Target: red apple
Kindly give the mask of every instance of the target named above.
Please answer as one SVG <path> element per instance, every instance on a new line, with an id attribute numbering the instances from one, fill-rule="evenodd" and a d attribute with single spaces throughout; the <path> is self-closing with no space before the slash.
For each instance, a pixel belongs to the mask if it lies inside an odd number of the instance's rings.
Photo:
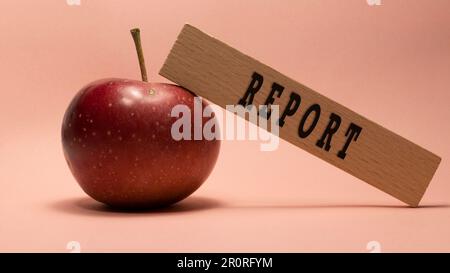
<path id="1" fill-rule="evenodd" d="M 171 127 L 177 118 L 170 115 L 173 107 L 180 104 L 187 105 L 193 114 L 194 110 L 194 94 L 179 86 L 169 84 L 120 79 L 104 79 L 92 83 L 80 90 L 70 104 L 65 114 L 62 127 L 62 139 L 64 154 L 70 169 L 83 190 L 94 199 L 112 206 L 124 208 L 146 208 L 166 206 L 182 200 L 199 188 L 211 172 L 217 159 L 220 147 L 220 140 L 174 140 L 171 134 Z M 195 126 L 203 126 L 210 118 L 202 117 L 202 124 L 195 124 L 192 116 L 192 132 Z M 139 57 L 144 80 L 146 79 L 142 56 Z M 203 108 L 208 104 L 203 101 Z M 138 53 L 140 47 L 137 43 Z"/>

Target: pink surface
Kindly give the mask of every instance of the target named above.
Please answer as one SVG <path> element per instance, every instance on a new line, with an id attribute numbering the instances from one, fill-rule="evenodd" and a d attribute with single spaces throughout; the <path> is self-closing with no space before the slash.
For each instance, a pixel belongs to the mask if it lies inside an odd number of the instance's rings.
<path id="1" fill-rule="evenodd" d="M 0 73 L 2 81 L 0 108 L 0 251 L 67 251 L 66 244 L 70 241 L 79 241 L 82 251 L 291 251 L 345 251 L 368 252 L 367 243 L 377 241 L 383 251 L 450 251 L 450 167 L 447 159 L 450 155 L 450 16 L 450 2 L 446 0 L 381 0 L 381 6 L 369 6 L 365 0 L 327 1 L 180 1 L 82 1 L 80 6 L 69 6 L 65 0 L 37 1 L 0 1 Z M 418 210 L 407 208 L 402 203 L 284 141 L 275 152 L 260 152 L 257 141 L 224 141 L 217 165 L 209 179 L 194 195 L 170 209 L 156 212 L 128 213 L 109 211 L 85 195 L 72 177 L 63 158 L 60 140 L 60 127 L 64 111 L 77 90 L 89 82 L 104 77 L 139 78 L 139 70 L 129 29 L 136 26 L 141 27 L 150 80 L 167 81 L 156 75 L 185 21 L 192 24 L 256 58 L 441 156 L 442 161 Z"/>

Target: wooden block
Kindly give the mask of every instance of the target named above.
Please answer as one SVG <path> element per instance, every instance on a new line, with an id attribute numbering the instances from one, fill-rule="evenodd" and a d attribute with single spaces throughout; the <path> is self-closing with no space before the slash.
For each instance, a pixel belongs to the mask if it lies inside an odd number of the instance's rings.
<path id="1" fill-rule="evenodd" d="M 385 192 L 414 207 L 418 205 L 441 160 L 438 156 L 377 124 L 269 67 L 189 25 L 185 25 L 159 73 L 170 80 L 221 106 L 251 103 L 257 107 L 266 103 L 268 99 L 273 98 L 273 105 L 279 105 L 281 118 L 279 133 L 280 137 Z M 282 113 L 286 114 L 284 120 Z"/>

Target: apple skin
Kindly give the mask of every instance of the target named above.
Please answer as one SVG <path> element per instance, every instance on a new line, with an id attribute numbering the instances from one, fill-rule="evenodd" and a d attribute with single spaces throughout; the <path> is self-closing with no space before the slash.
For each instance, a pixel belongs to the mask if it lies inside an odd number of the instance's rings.
<path id="1" fill-rule="evenodd" d="M 64 116 L 62 127 L 62 141 L 65 158 L 72 173 L 83 190 L 95 200 L 119 208 L 151 208 L 167 206 L 186 198 L 202 185 L 213 169 L 220 151 L 220 140 L 174 140 L 171 135 L 171 125 L 179 118 L 170 116 L 173 106 L 180 104 L 187 105 L 191 111 L 192 130 L 199 125 L 194 125 L 194 94 L 180 86 L 162 83 L 152 83 L 122 79 L 104 79 L 92 83 L 81 89 L 71 102 Z M 202 125 L 211 118 L 202 117 Z M 209 105 L 203 100 L 202 107 Z"/>

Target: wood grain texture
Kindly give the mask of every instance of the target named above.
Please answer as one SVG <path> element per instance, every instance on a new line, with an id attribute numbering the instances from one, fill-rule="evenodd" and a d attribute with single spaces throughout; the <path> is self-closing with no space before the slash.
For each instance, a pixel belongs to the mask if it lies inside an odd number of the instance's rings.
<path id="1" fill-rule="evenodd" d="M 264 104 L 274 81 L 286 88 L 279 98 L 275 96 L 275 104 L 279 104 L 281 113 L 288 103 L 290 93 L 294 92 L 301 96 L 300 106 L 295 114 L 286 118 L 284 126 L 280 130 L 280 137 L 362 180 L 375 187 L 412 206 L 418 205 L 440 162 L 440 157 L 352 111 L 309 88 L 297 82 L 237 50 L 189 25 L 185 25 L 160 71 L 161 75 L 222 107 L 237 104 L 246 92 L 252 76 L 255 71 L 265 77 L 262 87 L 256 94 L 252 103 L 256 106 Z M 319 104 L 321 109 L 320 117 L 315 128 L 307 138 L 300 138 L 298 134 L 299 123 L 306 110 L 313 104 Z M 333 135 L 330 150 L 326 151 L 315 144 L 320 139 L 329 122 L 331 112 L 341 116 L 341 123 L 338 131 Z M 346 131 L 351 123 L 357 124 L 362 130 L 357 140 L 352 142 L 348 149 L 345 159 L 336 156 L 347 140 Z"/>

